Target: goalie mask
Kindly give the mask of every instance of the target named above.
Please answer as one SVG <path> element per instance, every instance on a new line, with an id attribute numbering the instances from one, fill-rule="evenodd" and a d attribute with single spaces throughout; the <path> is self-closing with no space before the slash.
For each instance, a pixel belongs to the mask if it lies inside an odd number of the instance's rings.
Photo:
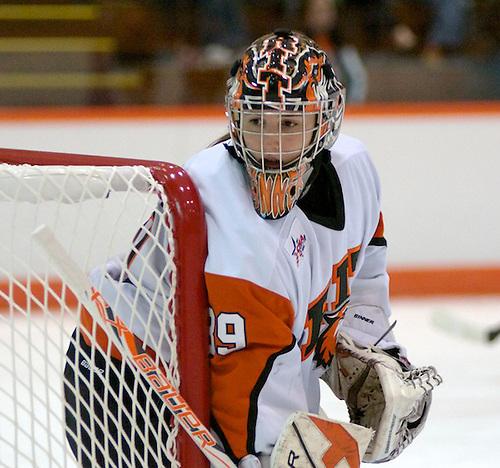
<path id="1" fill-rule="evenodd" d="M 275 219 L 287 214 L 305 191 L 313 173 L 315 157 L 325 148 L 330 148 L 337 139 L 344 111 L 344 88 L 337 79 L 325 53 L 307 36 L 287 30 L 277 30 L 272 34 L 261 37 L 248 48 L 241 61 L 236 62 L 231 72 L 226 95 L 226 106 L 231 138 L 237 154 L 244 164 L 250 180 L 252 198 L 256 211 L 261 217 Z"/>

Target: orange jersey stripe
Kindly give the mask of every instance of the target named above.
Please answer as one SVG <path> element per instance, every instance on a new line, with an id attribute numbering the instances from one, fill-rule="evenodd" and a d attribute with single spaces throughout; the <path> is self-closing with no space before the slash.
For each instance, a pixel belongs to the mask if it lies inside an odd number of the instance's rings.
<path id="1" fill-rule="evenodd" d="M 375 232 L 370 242 L 370 245 L 385 246 L 387 245 L 386 238 L 385 240 L 384 233 L 384 225 L 383 216 L 381 212 L 380 214 L 379 221 Z"/>
<path id="2" fill-rule="evenodd" d="M 380 216 L 378 225 L 373 237 L 374 238 L 383 238 L 384 236 L 384 222 L 382 213 L 380 213 Z"/>
<path id="3" fill-rule="evenodd" d="M 215 354 L 211 361 L 211 393 L 212 413 L 218 425 L 223 432 L 222 436 L 229 444 L 236 457 L 240 458 L 252 451 L 256 417 L 256 401 L 275 357 L 288 350 L 296 344 L 291 329 L 294 318 L 293 308 L 289 300 L 247 281 L 206 273 L 209 303 L 215 314 L 216 325 L 214 335 Z M 244 320 L 245 345 L 236 352 L 226 352 L 229 343 L 224 338 L 225 334 L 233 332 L 232 328 L 221 329 L 220 318 L 235 313 Z"/>

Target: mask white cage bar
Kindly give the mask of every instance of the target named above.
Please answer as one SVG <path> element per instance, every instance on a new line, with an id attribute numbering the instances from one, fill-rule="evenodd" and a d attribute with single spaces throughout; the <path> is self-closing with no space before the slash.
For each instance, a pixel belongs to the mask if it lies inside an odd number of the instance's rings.
<path id="1" fill-rule="evenodd" d="M 21 150 L 0 149 L 0 214 L 2 221 L 0 243 L 0 467 L 29 466 L 74 467 L 76 463 L 65 436 L 63 385 L 64 356 L 70 342 L 79 345 L 71 336 L 75 327 L 80 323 L 82 308 L 67 286 L 59 279 L 29 236 L 39 224 L 48 224 L 84 271 L 103 266 L 108 259 L 132 251 L 135 233 L 161 205 L 162 225 L 168 236 L 151 240 L 164 257 L 169 275 L 158 275 L 158 289 L 147 293 L 152 298 L 162 297 L 163 310 L 151 312 L 158 319 L 142 321 L 144 342 L 154 349 L 154 340 L 147 337 L 159 335 L 147 330 L 164 321 L 165 331 L 163 338 L 171 351 L 170 356 L 157 352 L 157 361 L 204 424 L 209 425 L 208 356 L 208 330 L 207 303 L 203 272 L 206 255 L 206 234 L 203 210 L 196 188 L 182 168 L 169 163 Z M 161 454 L 153 452 L 151 459 L 158 465 L 209 467 L 207 460 L 182 429 L 169 420 Z M 112 443 L 112 450 L 132 452 L 138 461 L 145 456 L 136 446 L 138 432 L 132 427 L 132 435 L 125 434 Z M 108 420 L 120 428 L 123 422 L 120 415 L 109 414 Z M 104 444 L 105 466 L 114 466 Z M 137 411 L 147 422 L 150 414 L 138 406 Z M 151 392 L 138 380 L 134 385 Z M 107 403 L 96 394 L 96 402 Z M 119 392 L 131 392 L 124 385 Z M 105 433 L 109 428 L 104 424 L 100 429 Z M 148 445 L 147 437 L 140 444 Z M 86 453 L 93 462 L 93 453 Z M 90 415 L 95 408 L 88 406 Z M 109 346 L 103 353 L 112 352 Z"/>

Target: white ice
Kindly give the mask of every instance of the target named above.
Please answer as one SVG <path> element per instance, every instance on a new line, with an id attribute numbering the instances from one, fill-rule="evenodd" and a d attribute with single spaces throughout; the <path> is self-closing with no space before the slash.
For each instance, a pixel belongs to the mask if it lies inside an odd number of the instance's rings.
<path id="1" fill-rule="evenodd" d="M 395 460 L 386 464 L 387 468 L 471 468 L 500 466 L 500 337 L 492 343 L 472 341 L 436 328 L 432 322 L 433 313 L 446 311 L 485 327 L 500 324 L 500 297 L 467 297 L 453 298 L 401 299 L 393 300 L 393 319 L 397 319 L 396 334 L 399 341 L 407 347 L 409 357 L 414 365 L 434 365 L 443 377 L 444 383 L 435 390 L 431 412 L 424 430 L 410 446 Z M 7 448 L 0 438 L 0 468 L 51 468 L 47 462 L 32 462 L 17 460 L 14 465 L 6 458 Z M 331 417 L 347 420 L 344 404 L 331 398 L 326 393 L 321 404 Z M 4 348 L 0 354 L 0 369 L 5 369 L 7 352 Z M 8 427 L 3 419 L 0 423 L 0 432 L 3 438 Z M 0 391 L 0 408 L 5 406 L 5 393 Z M 0 389 L 6 390 L 6 382 L 3 375 L 0 381 Z M 67 461 L 59 466 L 72 466 L 69 455 Z M 29 453 L 28 446 L 23 444 L 22 449 Z M 17 442 L 26 444 L 26 440 Z"/>

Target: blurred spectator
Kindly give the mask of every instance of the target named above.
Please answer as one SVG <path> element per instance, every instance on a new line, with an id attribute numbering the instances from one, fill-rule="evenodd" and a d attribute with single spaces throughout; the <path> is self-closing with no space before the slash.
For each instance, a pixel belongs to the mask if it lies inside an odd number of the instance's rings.
<path id="1" fill-rule="evenodd" d="M 387 0 L 392 6 L 398 23 L 393 30 L 393 38 L 396 49 L 400 51 L 420 52 L 422 57 L 430 63 L 435 63 L 450 53 L 463 50 L 471 26 L 474 8 L 478 4 L 473 0 Z"/>
<path id="2" fill-rule="evenodd" d="M 393 13 L 393 0 L 335 0 L 341 21 L 339 25 L 345 40 L 350 44 L 356 45 L 357 49 L 363 51 L 373 51 L 386 49 L 391 47 L 391 38 L 389 33 L 395 24 L 395 19 Z"/>
<path id="3" fill-rule="evenodd" d="M 419 0 L 428 3 L 431 9 L 431 22 L 422 54 L 423 58 L 431 63 L 438 61 L 444 57 L 446 53 L 459 51 L 464 44 L 467 34 L 467 15 L 472 9 L 474 3 L 470 0 Z"/>
<path id="4" fill-rule="evenodd" d="M 343 35 L 338 26 L 338 12 L 335 3 L 331 0 L 306 0 L 305 19 L 306 33 L 317 42 L 320 47 L 326 52 L 340 80 L 346 88 L 347 101 L 354 102 L 360 102 L 365 101 L 367 93 L 367 76 L 365 68 L 357 49 L 355 46 L 344 41 Z"/>
<path id="5" fill-rule="evenodd" d="M 167 36 L 171 38 L 171 47 L 177 51 L 180 61 L 189 67 L 201 59 L 206 65 L 226 65 L 234 60 L 234 56 L 240 53 L 240 48 L 245 46 L 249 41 L 244 10 L 245 0 L 151 0 L 162 8 Z"/>
<path id="6" fill-rule="evenodd" d="M 164 24 L 164 35 L 167 45 L 174 50 L 180 47 L 188 46 L 192 47 L 196 46 L 199 41 L 199 36 L 196 9 L 197 0 L 151 0 L 152 4 L 158 5 L 160 15 Z"/>
<path id="7" fill-rule="evenodd" d="M 245 46 L 250 39 L 248 36 L 243 9 L 244 1 L 240 0 L 199 0 L 200 12 L 200 37 L 203 50 L 203 59 L 206 63 L 213 64 L 225 64 L 233 61 L 235 56 L 239 56 L 239 49 Z"/>

